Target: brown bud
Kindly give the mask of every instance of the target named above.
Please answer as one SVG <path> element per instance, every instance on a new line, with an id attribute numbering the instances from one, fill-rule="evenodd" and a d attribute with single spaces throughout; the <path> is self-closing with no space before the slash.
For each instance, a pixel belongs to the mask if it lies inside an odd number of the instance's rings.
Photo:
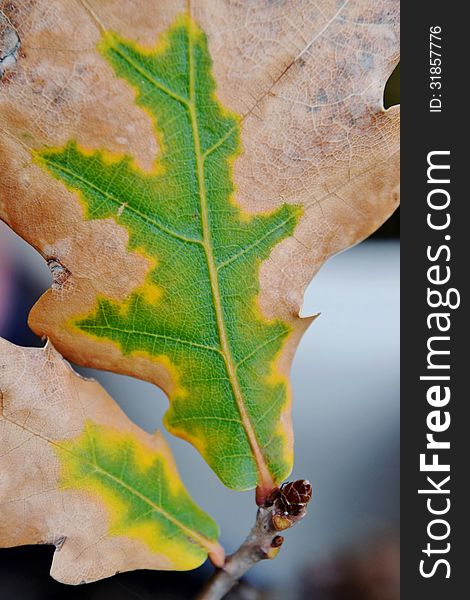
<path id="1" fill-rule="evenodd" d="M 281 487 L 282 494 L 288 503 L 292 504 L 307 504 L 311 498 L 312 494 L 312 486 L 308 480 L 296 480 L 298 481 L 284 483 Z"/>
<path id="2" fill-rule="evenodd" d="M 282 485 L 279 491 L 278 496 L 275 500 L 274 503 L 277 509 L 281 514 L 293 516 L 298 516 L 304 513 L 307 505 L 312 495 L 312 491 L 311 484 L 306 480 L 298 480 L 294 482 L 287 482 Z"/>

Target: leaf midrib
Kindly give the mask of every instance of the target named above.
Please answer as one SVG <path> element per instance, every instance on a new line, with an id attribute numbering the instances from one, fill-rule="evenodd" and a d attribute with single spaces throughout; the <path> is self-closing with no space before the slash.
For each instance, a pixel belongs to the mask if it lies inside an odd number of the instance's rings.
<path id="1" fill-rule="evenodd" d="M 229 346 L 222 306 L 219 286 L 217 265 L 213 253 L 213 247 L 205 183 L 204 160 L 205 156 L 202 151 L 198 125 L 196 109 L 194 59 L 193 53 L 192 34 L 188 32 L 189 91 L 189 99 L 188 106 L 193 134 L 199 193 L 202 234 L 202 245 L 204 249 L 207 263 L 213 301 L 222 353 L 231 387 L 244 429 L 255 460 L 259 476 L 259 485 L 262 489 L 269 490 L 276 487 L 262 453 L 252 424 L 245 405 L 236 370 L 236 366 Z"/>

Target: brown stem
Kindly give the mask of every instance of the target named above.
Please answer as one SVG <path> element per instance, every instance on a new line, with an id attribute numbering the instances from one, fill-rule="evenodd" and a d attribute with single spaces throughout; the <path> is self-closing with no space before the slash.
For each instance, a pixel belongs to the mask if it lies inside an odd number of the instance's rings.
<path id="1" fill-rule="evenodd" d="M 258 509 L 255 523 L 248 536 L 237 551 L 227 558 L 223 567 L 217 569 L 197 598 L 197 600 L 221 600 L 233 588 L 249 569 L 261 560 L 275 558 L 285 538 L 278 533 L 293 526 L 306 515 L 306 507 L 311 497 L 311 487 L 309 482 L 305 480 L 300 480 L 295 482 L 283 484 L 280 489 L 276 488 Z"/>

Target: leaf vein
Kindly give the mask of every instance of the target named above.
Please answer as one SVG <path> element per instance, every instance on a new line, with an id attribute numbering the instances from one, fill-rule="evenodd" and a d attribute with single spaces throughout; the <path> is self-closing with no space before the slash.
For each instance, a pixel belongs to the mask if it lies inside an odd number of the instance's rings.
<path id="1" fill-rule="evenodd" d="M 93 330 L 101 329 L 107 329 L 121 333 L 142 335 L 148 337 L 163 339 L 170 342 L 179 343 L 196 347 L 221 354 L 221 350 L 214 346 L 210 346 L 189 340 L 146 331 L 130 330 L 109 325 L 103 325 L 99 326 L 95 325 L 89 325 L 81 323 L 79 328 Z"/>
<path id="2" fill-rule="evenodd" d="M 40 158 L 54 170 L 61 171 L 63 174 L 71 176 L 77 180 L 93 189 L 107 198 L 107 199 L 116 204 L 120 207 L 124 206 L 126 211 L 131 212 L 145 222 L 156 227 L 164 233 L 183 242 L 196 244 L 200 245 L 202 241 L 195 238 L 191 238 L 183 235 L 165 226 L 158 221 L 149 217 L 134 207 L 121 201 L 107 191 L 102 189 L 91 181 L 81 176 L 72 170 L 62 165 L 59 165 L 43 156 Z"/>

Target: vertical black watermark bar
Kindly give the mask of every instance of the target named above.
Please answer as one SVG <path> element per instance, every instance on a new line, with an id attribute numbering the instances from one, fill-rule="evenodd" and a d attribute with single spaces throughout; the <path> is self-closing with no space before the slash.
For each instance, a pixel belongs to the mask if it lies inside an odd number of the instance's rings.
<path id="1" fill-rule="evenodd" d="M 401 546 L 402 565 L 401 576 L 403 600 L 457 600 L 468 596 L 468 542 L 470 505 L 469 494 L 470 423 L 467 419 L 470 381 L 470 356 L 467 340 L 470 334 L 469 291 L 470 265 L 470 185 L 470 130 L 468 112 L 467 52 L 466 45 L 470 37 L 468 21 L 461 15 L 458 3 L 429 0 L 425 2 L 402 2 L 401 76 L 402 131 L 401 142 L 402 154 L 401 339 L 402 345 L 401 382 L 401 467 L 402 477 L 401 500 L 402 529 Z"/>

